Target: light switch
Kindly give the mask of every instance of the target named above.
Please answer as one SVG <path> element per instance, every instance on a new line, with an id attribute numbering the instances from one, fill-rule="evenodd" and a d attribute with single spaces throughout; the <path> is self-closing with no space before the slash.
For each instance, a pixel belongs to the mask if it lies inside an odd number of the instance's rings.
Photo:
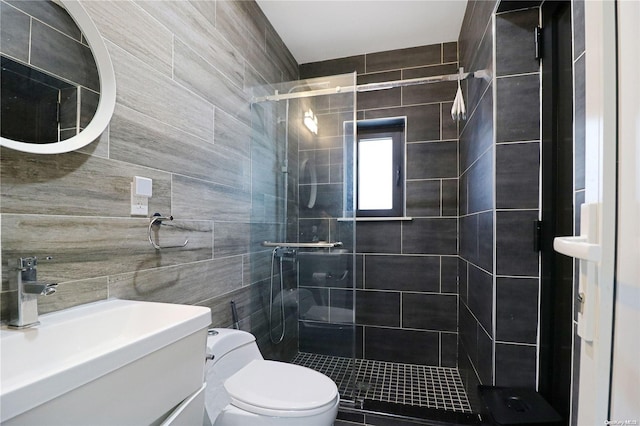
<path id="1" fill-rule="evenodd" d="M 148 216 L 148 200 L 152 195 L 152 179 L 143 177 L 135 176 L 131 185 L 131 215 Z"/>
<path id="2" fill-rule="evenodd" d="M 152 197 L 152 179 L 138 176 L 134 176 L 134 181 L 135 195 L 139 196 Z"/>

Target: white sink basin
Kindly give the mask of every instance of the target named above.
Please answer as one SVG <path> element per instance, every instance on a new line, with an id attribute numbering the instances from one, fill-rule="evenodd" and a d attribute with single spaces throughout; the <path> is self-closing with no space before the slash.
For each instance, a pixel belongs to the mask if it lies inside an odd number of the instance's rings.
<path id="1" fill-rule="evenodd" d="M 135 392 L 152 392 L 142 399 L 151 399 L 159 407 L 152 413 L 134 413 L 121 419 L 102 419 L 106 423 L 125 420 L 131 424 L 141 422 L 152 423 L 202 385 L 206 331 L 210 323 L 210 309 L 205 307 L 119 300 L 107 300 L 40 316 L 40 325 L 29 329 L 19 330 L 4 328 L 0 331 L 0 422 L 23 416 L 16 424 L 39 420 L 41 416 L 60 415 L 56 421 L 60 424 L 82 424 L 82 409 L 76 404 L 87 405 L 87 400 L 100 399 L 95 403 L 105 405 L 105 401 L 118 400 L 118 392 L 132 396 L 122 400 L 135 402 Z M 106 385 L 98 380 L 122 369 L 128 365 L 123 390 L 112 376 Z M 67 408 L 55 399 L 66 399 L 74 413 L 68 420 L 59 410 Z M 167 376 L 165 369 L 182 371 L 189 383 L 171 383 L 175 380 L 182 381 L 176 374 Z M 86 406 L 86 414 L 96 416 L 98 408 Z M 111 407 L 106 411 L 123 410 L 126 415 L 127 407 Z M 167 387 L 157 396 L 154 391 L 158 386 Z M 164 357 L 159 354 L 166 348 L 170 348 Z M 37 413 L 40 406 L 44 407 L 42 413 Z M 177 387 L 179 394 L 171 395 Z M 90 424 L 97 424 L 94 416 Z M 174 346 L 180 341 L 181 347 Z"/>

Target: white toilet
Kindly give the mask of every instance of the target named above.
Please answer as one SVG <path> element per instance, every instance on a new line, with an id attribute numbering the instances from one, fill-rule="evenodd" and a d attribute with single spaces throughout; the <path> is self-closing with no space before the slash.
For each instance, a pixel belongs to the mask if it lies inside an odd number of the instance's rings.
<path id="1" fill-rule="evenodd" d="M 309 368 L 281 362 L 264 360 L 257 346 L 254 335 L 243 331 L 228 329 L 211 329 L 207 341 L 207 354 L 206 377 L 207 385 L 205 393 L 205 425 L 209 421 L 216 426 L 255 426 L 280 425 L 331 426 L 336 418 L 339 402 L 339 394 L 336 384 L 326 376 Z"/>

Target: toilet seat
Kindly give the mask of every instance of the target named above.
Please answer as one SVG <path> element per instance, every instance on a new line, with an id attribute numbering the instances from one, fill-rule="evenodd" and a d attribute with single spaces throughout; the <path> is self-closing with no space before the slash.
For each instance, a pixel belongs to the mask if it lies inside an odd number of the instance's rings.
<path id="1" fill-rule="evenodd" d="M 302 417 L 315 415 L 323 412 L 335 406 L 339 397 L 335 383 L 327 377 L 309 368 L 281 362 L 262 360 L 254 360 L 226 380 L 224 386 L 230 397 L 233 405 L 239 408 L 255 414 L 276 417 Z"/>

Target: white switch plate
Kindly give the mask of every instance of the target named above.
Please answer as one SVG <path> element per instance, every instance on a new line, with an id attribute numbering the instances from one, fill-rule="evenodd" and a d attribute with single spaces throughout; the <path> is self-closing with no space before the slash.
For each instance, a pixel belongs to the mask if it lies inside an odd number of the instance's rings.
<path id="1" fill-rule="evenodd" d="M 134 184 L 132 192 L 137 196 L 144 196 L 150 198 L 152 195 L 152 179 L 138 176 L 134 176 L 133 184 Z"/>
<path id="2" fill-rule="evenodd" d="M 131 186 L 131 215 L 142 216 L 148 216 L 148 197 L 144 196 L 136 196 L 135 193 L 134 183 L 132 181 Z"/>

